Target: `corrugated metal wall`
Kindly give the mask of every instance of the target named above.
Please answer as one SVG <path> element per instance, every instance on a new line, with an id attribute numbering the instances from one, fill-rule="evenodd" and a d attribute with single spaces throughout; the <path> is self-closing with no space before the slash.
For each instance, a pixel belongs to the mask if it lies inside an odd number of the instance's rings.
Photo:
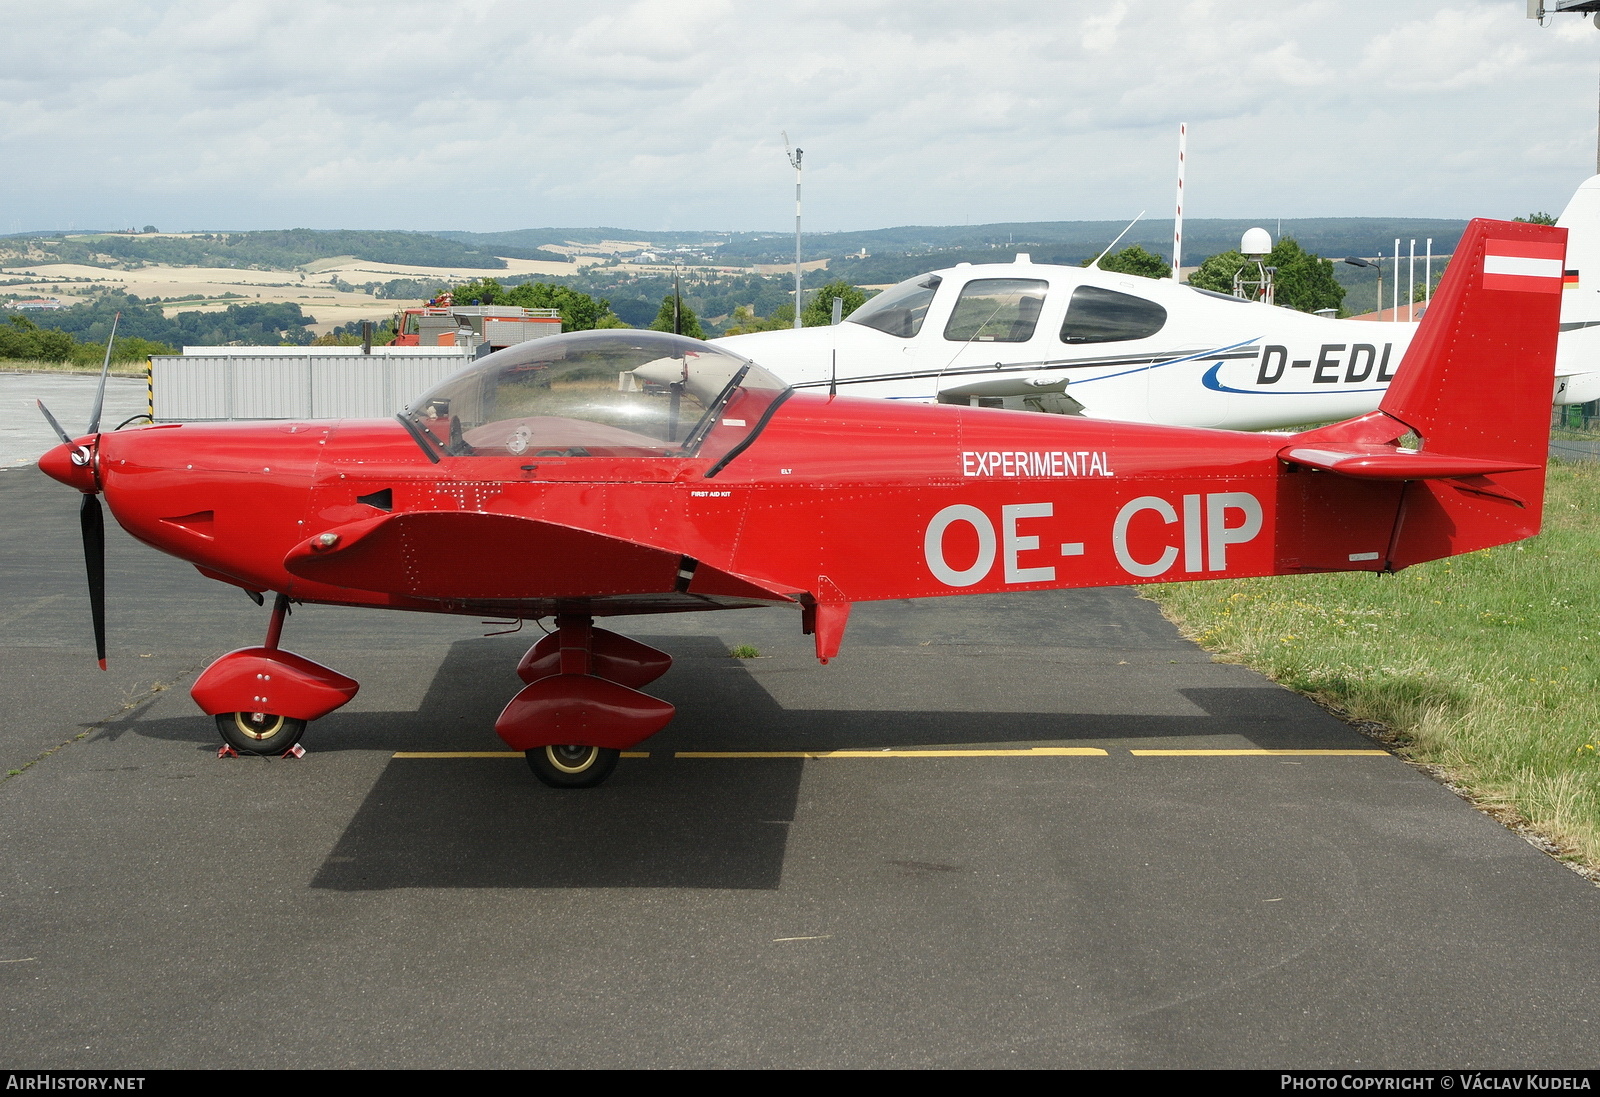
<path id="1" fill-rule="evenodd" d="M 242 348 L 236 353 L 152 357 L 154 417 L 157 422 L 254 419 L 388 418 L 403 408 L 408 401 L 469 363 L 471 352 L 405 348 L 365 355 L 358 353 L 290 353 Z"/>

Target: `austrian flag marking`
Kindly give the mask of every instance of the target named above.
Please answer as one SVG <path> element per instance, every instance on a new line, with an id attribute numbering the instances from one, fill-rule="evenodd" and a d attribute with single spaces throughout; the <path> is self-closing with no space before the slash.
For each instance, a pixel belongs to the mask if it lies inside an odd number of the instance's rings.
<path id="1" fill-rule="evenodd" d="M 1484 289 L 1561 293 L 1564 287 L 1564 243 L 1487 239 L 1483 267 Z"/>

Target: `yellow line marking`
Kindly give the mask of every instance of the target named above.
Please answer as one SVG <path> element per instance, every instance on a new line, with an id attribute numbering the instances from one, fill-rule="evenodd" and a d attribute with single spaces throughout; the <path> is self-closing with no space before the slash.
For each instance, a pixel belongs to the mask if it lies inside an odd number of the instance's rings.
<path id="1" fill-rule="evenodd" d="M 1089 747 L 1040 747 L 1017 749 L 956 749 L 942 750 L 846 749 L 827 751 L 678 751 L 672 756 L 682 759 L 807 759 L 1046 757 L 1103 757 L 1109 754 L 1105 749 Z M 1387 757 L 1390 753 L 1382 750 L 1294 749 L 1131 749 L 1130 754 L 1141 757 L 1335 756 L 1340 757 Z M 525 754 L 515 751 L 402 751 L 391 754 L 393 759 L 521 759 Z M 622 751 L 620 758 L 646 759 L 652 756 L 647 751 Z"/>
<path id="2" fill-rule="evenodd" d="M 705 759 L 758 759 L 903 758 L 1029 757 L 1094 756 L 1108 756 L 1105 749 L 1085 747 L 1045 747 L 1041 748 L 1013 749 L 934 750 L 845 750 L 823 751 L 681 751 L 674 754 L 674 758 Z"/>
<path id="3" fill-rule="evenodd" d="M 461 752 L 394 752 L 392 758 L 398 759 L 468 759 L 479 758 L 522 759 L 525 753 L 517 751 L 485 751 L 479 752 L 463 751 Z M 624 751 L 620 753 L 620 758 L 650 758 L 649 752 L 634 752 Z"/>
<path id="4" fill-rule="evenodd" d="M 1150 757 L 1222 757 L 1245 756 L 1316 756 L 1365 757 L 1369 756 L 1388 757 L 1390 752 L 1382 750 L 1360 749 L 1134 749 L 1129 751 L 1133 756 Z"/>
<path id="5" fill-rule="evenodd" d="M 525 756 L 520 752 L 499 751 L 501 752 L 395 752 L 392 757 L 398 759 L 449 759 L 472 758 L 521 758 Z"/>

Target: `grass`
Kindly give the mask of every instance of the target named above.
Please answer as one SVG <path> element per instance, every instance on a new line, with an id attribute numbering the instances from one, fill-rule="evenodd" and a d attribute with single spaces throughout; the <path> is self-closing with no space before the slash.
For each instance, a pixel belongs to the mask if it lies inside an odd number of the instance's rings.
<path id="1" fill-rule="evenodd" d="M 89 366 L 71 362 L 51 362 L 35 360 L 9 359 L 0 359 L 0 372 L 80 374 L 98 375 L 101 371 L 101 365 Z M 112 362 L 110 375 L 120 377 L 145 377 L 146 360 L 141 359 L 133 361 Z"/>
<path id="2" fill-rule="evenodd" d="M 760 657 L 760 652 L 755 646 L 747 644 L 741 644 L 730 649 L 729 653 L 730 657 L 738 659 L 751 659 Z"/>
<path id="3" fill-rule="evenodd" d="M 1391 576 L 1340 574 L 1176 584 L 1146 589 L 1186 634 L 1224 659 L 1242 662 L 1356 720 L 1380 723 L 1401 756 L 1423 763 L 1503 820 L 1525 825 L 1554 842 L 1562 856 L 1600 870 L 1600 587 L 1594 562 L 1600 558 L 1600 465 L 1551 463 L 1544 532 L 1529 541 L 1417 566 Z"/>

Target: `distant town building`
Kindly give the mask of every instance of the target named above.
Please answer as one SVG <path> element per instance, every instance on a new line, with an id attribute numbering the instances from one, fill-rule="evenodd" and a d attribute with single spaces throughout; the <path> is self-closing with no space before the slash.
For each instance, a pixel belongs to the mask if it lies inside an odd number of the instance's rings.
<path id="1" fill-rule="evenodd" d="M 57 310 L 65 307 L 58 299 L 51 297 L 36 298 L 19 300 L 11 303 L 7 308 L 20 311 L 41 310 Z"/>

